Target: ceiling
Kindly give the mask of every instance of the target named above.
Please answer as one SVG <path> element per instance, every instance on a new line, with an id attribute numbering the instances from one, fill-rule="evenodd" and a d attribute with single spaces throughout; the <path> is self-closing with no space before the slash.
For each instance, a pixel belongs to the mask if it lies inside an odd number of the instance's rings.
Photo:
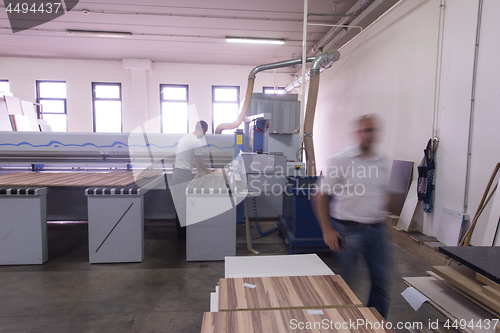
<path id="1" fill-rule="evenodd" d="M 302 54 L 304 0 L 142 0 L 81 0 L 67 13 L 51 21 L 13 34 L 6 10 L 0 10 L 0 56 L 75 59 L 120 60 L 124 58 L 140 58 L 160 62 L 203 64 L 256 65 L 294 58 L 300 58 Z M 350 21 L 351 25 L 367 26 L 398 0 L 308 0 L 308 23 L 337 24 Z M 308 25 L 307 30 L 307 50 L 317 50 L 317 43 L 325 40 L 325 35 L 331 30 L 337 29 L 338 46 L 359 32 L 357 28 L 344 29 L 326 26 Z M 225 41 L 226 36 L 277 38 L 286 40 L 284 45 L 231 44 Z M 68 35 L 67 30 L 119 31 L 130 32 L 133 36 L 120 38 Z"/>

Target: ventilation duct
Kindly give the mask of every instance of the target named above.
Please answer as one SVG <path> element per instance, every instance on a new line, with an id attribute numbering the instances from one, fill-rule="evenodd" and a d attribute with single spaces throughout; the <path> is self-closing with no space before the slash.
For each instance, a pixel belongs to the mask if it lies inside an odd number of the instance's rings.
<path id="1" fill-rule="evenodd" d="M 313 129 L 315 112 L 319 86 L 319 78 L 321 69 L 330 66 L 335 61 L 339 59 L 340 55 L 339 51 L 335 50 L 331 50 L 317 56 L 312 65 L 310 71 L 310 81 L 304 123 L 304 138 L 303 138 L 306 155 L 306 170 L 308 176 L 315 176 L 316 174 L 315 156 L 313 138 Z"/>
<path id="2" fill-rule="evenodd" d="M 255 78 L 256 74 L 262 71 L 285 67 L 296 65 L 302 63 L 302 59 L 300 58 L 298 59 L 294 59 L 278 62 L 267 64 L 260 65 L 252 69 L 248 77 L 248 81 L 246 93 L 243 105 L 241 109 L 240 113 L 238 117 L 234 122 L 230 123 L 225 123 L 218 125 L 215 131 L 216 134 L 221 134 L 222 131 L 237 128 L 241 124 L 247 113 L 249 108 L 253 91 Z M 307 57 L 305 62 L 310 62 L 314 61 L 317 57 Z"/>

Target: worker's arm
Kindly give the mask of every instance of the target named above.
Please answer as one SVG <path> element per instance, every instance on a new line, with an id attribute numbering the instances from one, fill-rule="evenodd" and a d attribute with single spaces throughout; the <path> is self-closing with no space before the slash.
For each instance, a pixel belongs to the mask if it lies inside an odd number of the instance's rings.
<path id="1" fill-rule="evenodd" d="M 316 217 L 319 222 L 322 231 L 324 242 L 328 245 L 330 249 L 337 252 L 340 248 L 339 239 L 340 241 L 340 235 L 332 228 L 330 220 L 329 207 L 330 195 L 321 192 L 312 196 L 312 206 Z"/>
<path id="2" fill-rule="evenodd" d="M 211 172 L 207 167 L 204 162 L 202 158 L 202 155 L 194 155 L 195 158 L 193 163 L 195 167 L 198 171 L 200 173 L 209 173 Z"/>

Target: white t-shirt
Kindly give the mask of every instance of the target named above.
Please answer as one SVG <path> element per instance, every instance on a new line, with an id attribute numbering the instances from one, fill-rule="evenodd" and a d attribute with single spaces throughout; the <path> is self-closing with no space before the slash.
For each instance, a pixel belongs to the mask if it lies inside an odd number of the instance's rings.
<path id="1" fill-rule="evenodd" d="M 387 160 L 380 155 L 376 154 L 370 157 L 364 156 L 359 146 L 357 145 L 342 150 L 329 159 L 329 167 L 325 175 L 317 180 L 318 189 L 325 194 L 330 194 L 333 198 L 330 203 L 330 212 L 331 216 L 337 219 L 353 221 L 361 223 L 373 223 L 383 221 L 384 217 L 383 211 L 385 210 L 387 202 L 387 185 L 389 177 L 389 166 Z"/>
<path id="2" fill-rule="evenodd" d="M 180 138 L 176 151 L 175 168 L 190 170 L 193 168 L 193 164 L 195 155 L 202 155 L 201 148 L 203 144 L 200 139 L 198 139 L 196 135 L 192 133 L 188 133 Z"/>

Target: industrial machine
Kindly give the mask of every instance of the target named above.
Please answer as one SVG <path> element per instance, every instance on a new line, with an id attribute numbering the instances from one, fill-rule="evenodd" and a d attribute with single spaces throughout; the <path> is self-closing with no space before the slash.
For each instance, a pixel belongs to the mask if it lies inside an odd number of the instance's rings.
<path id="1" fill-rule="evenodd" d="M 283 202 L 283 215 L 280 215 L 278 224 L 281 232 L 285 238 L 285 242 L 289 245 L 291 254 L 307 252 L 320 252 L 329 251 L 328 246 L 323 242 L 322 231 L 313 211 L 311 204 L 311 195 L 318 191 L 315 184 L 317 176 L 299 176 L 297 177 L 288 177 L 286 189 Z"/>

